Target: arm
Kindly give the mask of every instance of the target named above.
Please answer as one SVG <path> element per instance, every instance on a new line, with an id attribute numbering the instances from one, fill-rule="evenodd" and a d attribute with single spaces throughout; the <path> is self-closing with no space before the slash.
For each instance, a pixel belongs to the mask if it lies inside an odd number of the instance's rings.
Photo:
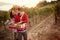
<path id="1" fill-rule="evenodd" d="M 24 14 L 22 18 L 22 23 L 27 23 L 28 22 L 28 18 L 27 14 Z"/>

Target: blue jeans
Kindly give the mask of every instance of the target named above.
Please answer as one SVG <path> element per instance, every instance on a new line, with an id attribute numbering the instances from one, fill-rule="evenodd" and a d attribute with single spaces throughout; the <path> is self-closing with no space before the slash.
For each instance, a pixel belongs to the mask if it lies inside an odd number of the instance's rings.
<path id="1" fill-rule="evenodd" d="M 22 35 L 24 39 L 25 40 L 27 40 L 27 30 L 23 30 L 25 31 L 18 31 L 18 40 L 22 40 Z"/>

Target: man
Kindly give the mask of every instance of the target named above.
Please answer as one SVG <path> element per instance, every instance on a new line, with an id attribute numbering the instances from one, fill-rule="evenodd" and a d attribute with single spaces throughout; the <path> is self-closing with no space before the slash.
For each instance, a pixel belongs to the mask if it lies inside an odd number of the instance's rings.
<path id="1" fill-rule="evenodd" d="M 20 12 L 20 22 L 19 23 L 21 24 L 21 28 L 17 28 L 18 34 L 18 40 L 22 40 L 22 36 L 23 36 L 24 40 L 27 40 L 27 26 L 28 18 L 27 14 L 23 11 L 20 10 L 19 14 Z M 19 11 L 19 10 L 18 9 L 18 11 Z"/>

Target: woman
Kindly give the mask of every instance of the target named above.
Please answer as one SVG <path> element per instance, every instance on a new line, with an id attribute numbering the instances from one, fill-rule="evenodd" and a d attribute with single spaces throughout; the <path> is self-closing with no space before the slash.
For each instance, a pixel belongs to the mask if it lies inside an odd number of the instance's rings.
<path id="1" fill-rule="evenodd" d="M 16 27 L 14 27 L 11 25 L 10 24 L 14 24 L 13 25 L 16 23 L 15 18 L 17 16 L 17 12 L 13 10 L 11 10 L 10 15 L 10 21 L 9 27 L 9 28 L 13 30 L 14 34 L 14 40 L 18 39 L 17 38 L 17 32 Z"/>

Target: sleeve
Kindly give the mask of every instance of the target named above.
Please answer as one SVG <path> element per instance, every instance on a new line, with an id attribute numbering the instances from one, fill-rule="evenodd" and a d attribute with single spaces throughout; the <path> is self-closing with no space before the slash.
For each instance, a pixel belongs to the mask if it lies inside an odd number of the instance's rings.
<path id="1" fill-rule="evenodd" d="M 9 20 L 8 20 L 4 23 L 5 27 L 9 22 Z"/>
<path id="2" fill-rule="evenodd" d="M 24 14 L 22 18 L 22 23 L 27 23 L 28 21 L 28 15 L 26 14 Z"/>

